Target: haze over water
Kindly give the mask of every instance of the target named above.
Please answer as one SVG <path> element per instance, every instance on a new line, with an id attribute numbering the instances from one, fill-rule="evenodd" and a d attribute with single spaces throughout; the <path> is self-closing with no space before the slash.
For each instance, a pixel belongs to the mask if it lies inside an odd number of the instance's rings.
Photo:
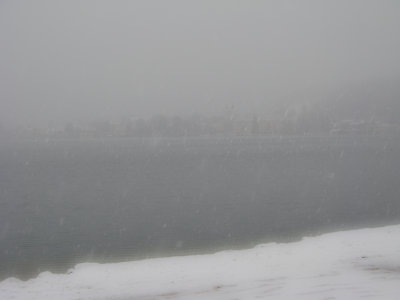
<path id="1" fill-rule="evenodd" d="M 320 0 L 238 1 L 233 0 L 105 1 L 2 0 L 0 9 L 0 278 L 15 276 L 28 278 L 44 270 L 65 271 L 75 263 L 89 261 L 103 262 L 246 247 L 265 241 L 287 241 L 327 231 L 399 222 L 400 50 L 400 2 L 396 0 Z"/>

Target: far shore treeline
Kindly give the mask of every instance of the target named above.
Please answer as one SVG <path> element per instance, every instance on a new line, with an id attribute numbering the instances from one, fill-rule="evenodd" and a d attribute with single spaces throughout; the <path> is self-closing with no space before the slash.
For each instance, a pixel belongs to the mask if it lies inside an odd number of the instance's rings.
<path id="1" fill-rule="evenodd" d="M 117 120 L 98 119 L 85 122 L 68 122 L 58 128 L 49 126 L 44 128 L 31 127 L 27 126 L 19 128 L 12 133 L 18 137 L 71 138 L 129 137 L 195 137 L 218 136 L 259 136 L 282 135 L 316 135 L 349 134 L 375 135 L 382 134 L 400 134 L 400 124 L 372 118 L 366 119 L 335 119 L 327 113 L 308 110 L 302 110 L 288 109 L 280 118 L 273 118 L 261 117 L 256 114 L 246 115 L 240 115 L 232 113 L 218 116 L 208 116 L 197 114 L 182 116 L 176 116 L 158 115 L 147 118 L 123 117 Z"/>

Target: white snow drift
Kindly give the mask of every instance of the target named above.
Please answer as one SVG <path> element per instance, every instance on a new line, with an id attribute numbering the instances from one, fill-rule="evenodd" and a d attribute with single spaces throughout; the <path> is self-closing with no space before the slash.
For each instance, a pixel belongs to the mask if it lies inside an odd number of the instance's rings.
<path id="1" fill-rule="evenodd" d="M 334 233 L 312 238 L 306 238 L 299 242 L 287 244 L 264 244 L 248 250 L 220 252 L 216 254 L 154 259 L 116 264 L 79 264 L 67 274 L 58 275 L 47 272 L 40 274 L 37 278 L 24 282 L 11 277 L 0 283 L 0 299 L 29 300 L 55 299 L 60 300 L 135 300 L 166 299 L 305 299 L 400 299 L 400 225 L 380 228 L 358 230 Z"/>

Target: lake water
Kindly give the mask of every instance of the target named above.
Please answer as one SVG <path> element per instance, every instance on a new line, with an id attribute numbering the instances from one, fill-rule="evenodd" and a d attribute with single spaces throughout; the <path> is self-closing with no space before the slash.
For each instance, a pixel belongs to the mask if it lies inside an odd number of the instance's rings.
<path id="1" fill-rule="evenodd" d="M 2 141 L 0 148 L 0 279 L 11 276 L 29 278 L 44 270 L 64 272 L 78 262 L 110 262 L 161 256 L 211 252 L 223 249 L 242 248 L 269 241 L 292 241 L 307 235 L 336 230 L 396 223 L 400 223 L 400 137 L 376 136 L 343 136 L 337 137 L 198 138 L 163 139 L 159 138 L 135 139 L 53 140 L 24 140 Z"/>

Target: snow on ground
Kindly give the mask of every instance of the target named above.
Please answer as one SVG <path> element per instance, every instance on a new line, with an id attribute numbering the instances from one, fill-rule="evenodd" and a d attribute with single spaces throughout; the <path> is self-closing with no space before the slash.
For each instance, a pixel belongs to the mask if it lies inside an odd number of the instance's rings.
<path id="1" fill-rule="evenodd" d="M 251 299 L 379 299 L 400 299 L 400 225 L 380 228 L 338 232 L 310 238 L 306 238 L 299 242 L 286 244 L 266 244 L 247 250 L 220 252 L 216 254 L 155 259 L 113 264 L 79 264 L 67 274 L 42 273 L 37 278 L 24 282 L 11 277 L 0 283 L 0 300 L 31 300 L 42 299 L 71 300 L 141 300 L 164 299 L 216 299 L 220 300 Z"/>

